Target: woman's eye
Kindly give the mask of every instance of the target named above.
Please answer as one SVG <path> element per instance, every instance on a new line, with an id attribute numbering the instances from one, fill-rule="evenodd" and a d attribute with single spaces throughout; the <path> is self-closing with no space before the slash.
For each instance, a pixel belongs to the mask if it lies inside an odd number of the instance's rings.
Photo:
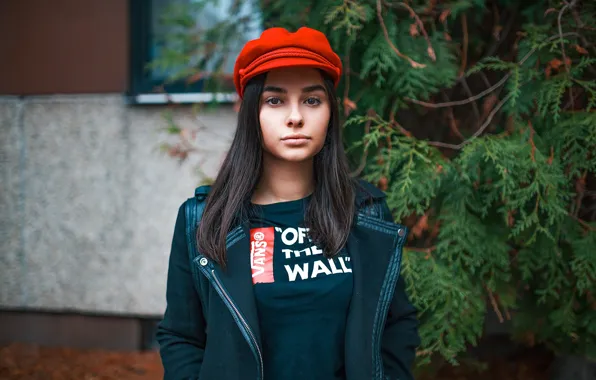
<path id="1" fill-rule="evenodd" d="M 306 101 L 307 104 L 313 106 L 321 104 L 321 102 L 318 98 L 310 97 L 312 98 L 308 98 Z"/>
<path id="2" fill-rule="evenodd" d="M 267 103 L 271 105 L 277 105 L 281 104 L 281 99 L 274 97 L 266 99 L 266 103 Z"/>

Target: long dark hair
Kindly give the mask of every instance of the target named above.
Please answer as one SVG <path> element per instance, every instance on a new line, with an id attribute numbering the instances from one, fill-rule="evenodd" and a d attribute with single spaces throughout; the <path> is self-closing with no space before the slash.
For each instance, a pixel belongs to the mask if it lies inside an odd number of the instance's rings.
<path id="1" fill-rule="evenodd" d="M 246 220 L 250 214 L 250 201 L 255 187 L 262 172 L 262 136 L 259 118 L 260 100 L 264 86 L 266 73 L 252 79 L 246 86 L 238 117 L 238 125 L 230 148 L 207 197 L 204 212 L 197 233 L 198 248 L 201 253 L 223 266 L 226 264 L 226 236 L 233 226 Z M 309 228 L 309 236 L 318 247 L 322 249 L 327 258 L 337 254 L 346 243 L 352 224 L 355 211 L 355 194 L 356 182 L 352 179 L 343 145 L 339 116 L 338 103 L 333 81 L 322 72 L 331 110 L 330 119 L 326 138 L 323 148 L 314 158 L 314 174 L 315 186 L 305 216 L 305 227 Z"/>

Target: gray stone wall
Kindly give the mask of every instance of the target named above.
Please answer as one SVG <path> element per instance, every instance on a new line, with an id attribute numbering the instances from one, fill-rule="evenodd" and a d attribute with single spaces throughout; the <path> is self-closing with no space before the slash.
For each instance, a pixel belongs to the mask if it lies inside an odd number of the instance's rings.
<path id="1" fill-rule="evenodd" d="M 197 136 L 201 151 L 182 164 L 159 150 L 162 142 L 176 142 L 177 138 L 163 132 L 165 106 L 142 107 L 126 105 L 121 95 L 89 96 L 57 96 L 18 98 L 0 96 L 0 308 L 21 308 L 63 311 L 68 310 L 137 315 L 160 316 L 165 308 L 165 287 L 168 255 L 175 219 L 179 205 L 190 196 L 201 179 L 196 166 L 210 176 L 214 176 L 229 144 L 235 127 L 236 115 L 229 105 L 196 113 L 189 107 L 176 107 L 173 115 L 177 124 L 190 127 L 203 126 Z"/>

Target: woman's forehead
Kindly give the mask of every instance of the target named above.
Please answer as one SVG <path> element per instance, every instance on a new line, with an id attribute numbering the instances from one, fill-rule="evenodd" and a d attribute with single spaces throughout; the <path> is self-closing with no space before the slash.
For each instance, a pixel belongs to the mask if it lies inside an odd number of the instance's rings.
<path id="1" fill-rule="evenodd" d="M 289 68 L 281 68 L 272 70 L 267 73 L 265 84 L 267 86 L 273 86 L 285 88 L 302 88 L 314 85 L 323 85 L 324 83 L 323 78 L 319 70 L 307 67 L 291 67 Z"/>

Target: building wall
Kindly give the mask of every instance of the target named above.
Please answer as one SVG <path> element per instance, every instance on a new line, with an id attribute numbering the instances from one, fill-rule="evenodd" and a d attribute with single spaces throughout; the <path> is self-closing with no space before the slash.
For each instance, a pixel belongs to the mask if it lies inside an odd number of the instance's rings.
<path id="1" fill-rule="evenodd" d="M 63 313 L 111 314 L 142 317 L 160 317 L 165 307 L 165 284 L 170 242 L 179 205 L 190 196 L 201 179 L 197 167 L 213 177 L 233 134 L 236 116 L 230 105 L 223 105 L 195 116 L 190 107 L 177 106 L 173 112 L 178 124 L 193 127 L 204 126 L 198 137 L 204 146 L 184 164 L 160 152 L 160 143 L 177 139 L 164 133 L 164 106 L 145 107 L 127 105 L 124 95 L 128 91 L 130 37 L 129 0 L 10 0 L 0 2 L 0 241 L 0 310 L 48 311 Z"/>
<path id="2" fill-rule="evenodd" d="M 127 90 L 129 42 L 128 0 L 1 0 L 0 5 L 0 85 L 0 94 L 25 95 L 83 93 L 121 93 Z"/>
<path id="3" fill-rule="evenodd" d="M 178 140 L 164 133 L 164 107 L 143 107 L 126 105 L 121 94 L 102 95 L 59 95 L 18 98 L 8 96 L 0 97 L 0 295 L 0 308 L 87 312 L 143 316 L 160 316 L 164 311 L 167 262 L 175 218 L 180 204 L 191 195 L 201 179 L 196 170 L 198 165 L 209 176 L 214 176 L 234 133 L 236 113 L 228 105 L 196 114 L 188 107 L 175 107 L 174 116 L 179 125 L 191 127 L 203 126 L 197 137 L 203 144 L 188 162 L 181 163 L 159 151 L 161 142 Z"/>

